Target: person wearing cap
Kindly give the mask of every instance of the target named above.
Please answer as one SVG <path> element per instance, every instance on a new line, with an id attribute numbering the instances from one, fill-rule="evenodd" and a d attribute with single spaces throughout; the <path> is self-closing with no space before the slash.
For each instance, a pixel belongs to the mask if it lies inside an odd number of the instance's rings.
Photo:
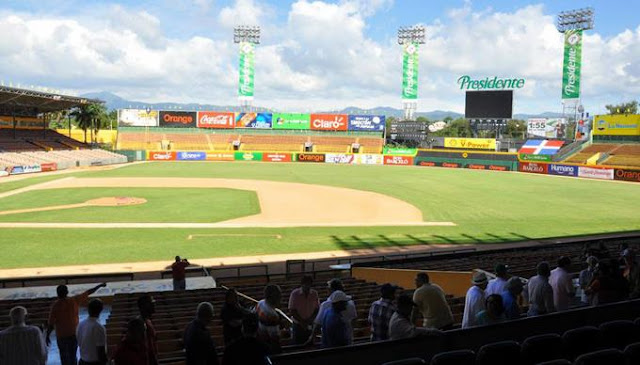
<path id="1" fill-rule="evenodd" d="M 393 302 L 395 298 L 395 294 L 398 287 L 389 283 L 381 285 L 381 298 L 373 303 L 370 308 L 368 316 L 368 321 L 371 327 L 371 341 L 379 341 L 388 339 L 388 328 L 391 317 L 396 310 L 396 308 Z"/>
<path id="2" fill-rule="evenodd" d="M 341 316 L 347 327 L 348 342 L 350 345 L 353 341 L 353 336 L 352 321 L 357 318 L 357 313 L 354 301 L 348 300 L 346 309 L 341 312 Z M 331 302 L 329 298 L 321 303 L 316 317 L 314 320 L 314 324 L 309 338 L 306 343 L 307 344 L 313 343 L 315 335 L 322 326 L 324 320 L 324 316 L 331 307 Z M 340 290 L 340 291 L 344 291 L 344 287 L 342 282 L 340 279 L 334 278 L 327 282 L 330 293 Z"/>
<path id="3" fill-rule="evenodd" d="M 397 309 L 391 317 L 389 324 L 389 339 L 393 340 L 416 337 L 417 336 L 432 333 L 439 333 L 438 330 L 426 328 L 417 328 L 411 318 L 412 312 L 416 305 L 410 296 L 402 293 L 397 299 Z"/>
<path id="4" fill-rule="evenodd" d="M 536 316 L 555 312 L 553 293 L 553 289 L 549 283 L 550 269 L 548 262 L 541 262 L 536 266 L 537 275 L 530 278 L 523 292 L 526 300 L 529 302 L 528 316 Z"/>
<path id="5" fill-rule="evenodd" d="M 485 289 L 487 288 L 488 282 L 485 272 L 476 271 L 472 277 L 472 281 L 473 286 L 467 291 L 465 299 L 465 304 L 462 322 L 461 326 L 463 329 L 475 326 L 477 325 L 476 320 L 478 314 L 485 309 Z"/>
<path id="6" fill-rule="evenodd" d="M 588 289 L 595 276 L 595 273 L 597 269 L 598 259 L 594 256 L 589 256 L 586 260 L 588 267 L 580 272 L 579 277 L 579 285 L 582 290 L 581 301 L 583 304 L 590 305 L 592 304 L 592 295 L 587 293 L 587 289 Z"/>
<path id="7" fill-rule="evenodd" d="M 352 299 L 341 290 L 337 290 L 332 293 L 329 298 L 332 307 L 328 309 L 323 319 L 322 330 L 322 347 L 327 348 L 343 346 L 346 346 L 350 344 L 347 333 L 348 329 L 340 314 L 346 310 L 348 301 Z"/>
<path id="8" fill-rule="evenodd" d="M 416 305 L 413 311 L 411 319 L 415 319 L 418 311 L 422 314 L 424 327 L 433 328 L 443 330 L 451 329 L 453 325 L 453 316 L 444 292 L 438 285 L 430 283 L 430 279 L 428 273 L 424 272 L 419 272 L 416 276 L 415 280 L 416 288 L 413 295 L 413 301 Z"/>
<path id="9" fill-rule="evenodd" d="M 292 291 L 289 298 L 288 308 L 293 318 L 292 335 L 294 344 L 304 344 L 308 339 L 311 333 L 312 326 L 319 309 L 319 299 L 317 291 L 311 288 L 314 281 L 310 275 L 304 275 L 301 281 L 301 287 Z"/>
<path id="10" fill-rule="evenodd" d="M 184 334 L 184 345 L 186 356 L 186 365 L 216 365 L 219 363 L 215 345 L 208 327 L 214 318 L 214 309 L 212 304 L 208 302 L 202 302 L 197 305 L 196 317 L 187 327 Z"/>
<path id="11" fill-rule="evenodd" d="M 146 328 L 145 337 L 145 343 L 147 350 L 147 357 L 150 365 L 158 365 L 157 333 L 151 319 L 151 318 L 155 312 L 155 299 L 150 295 L 146 294 L 138 297 L 137 304 L 140 314 L 139 318 L 143 320 Z"/>
<path id="12" fill-rule="evenodd" d="M 510 278 L 505 285 L 505 289 L 501 295 L 504 308 L 504 312 L 505 318 L 509 320 L 516 319 L 520 318 L 521 313 L 521 309 L 518 303 L 518 296 L 522 293 L 523 289 L 523 284 L 520 278 L 515 276 Z"/>
<path id="13" fill-rule="evenodd" d="M 0 363 L 4 365 L 45 365 L 47 358 L 47 349 L 43 338 L 42 333 L 38 327 L 26 324 L 27 309 L 21 306 L 16 306 L 9 311 L 9 315 L 11 323 L 9 327 L 0 332 Z"/>
<path id="14" fill-rule="evenodd" d="M 507 281 L 509 277 L 508 272 L 508 267 L 503 264 L 497 264 L 494 269 L 496 277 L 493 279 L 489 280 L 487 287 L 485 291 L 485 296 L 489 297 L 487 296 L 494 294 L 500 294 L 504 292 Z"/>
<path id="15" fill-rule="evenodd" d="M 554 300 L 554 305 L 557 311 L 564 311 L 569 309 L 573 298 L 575 298 L 575 290 L 571 275 L 568 270 L 571 265 L 571 261 L 569 257 L 563 256 L 558 260 L 558 264 L 556 269 L 552 270 L 549 279 L 549 283 L 552 287 Z"/>

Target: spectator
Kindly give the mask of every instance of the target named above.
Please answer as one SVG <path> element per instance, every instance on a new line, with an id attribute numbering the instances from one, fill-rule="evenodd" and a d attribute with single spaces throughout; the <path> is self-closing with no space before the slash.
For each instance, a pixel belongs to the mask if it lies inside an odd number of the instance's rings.
<path id="1" fill-rule="evenodd" d="M 256 338 L 258 329 L 258 317 L 254 314 L 247 314 L 242 321 L 242 335 L 244 336 L 225 348 L 222 364 L 225 365 L 267 365 L 271 363 L 268 357 L 268 350 L 266 346 Z"/>
<path id="2" fill-rule="evenodd" d="M 587 294 L 592 294 L 592 301 L 593 305 L 612 303 L 624 300 L 628 298 L 628 283 L 619 272 L 617 260 L 607 260 L 599 262 L 595 277 L 591 284 L 587 290 Z"/>
<path id="3" fill-rule="evenodd" d="M 501 295 L 505 313 L 505 318 L 511 320 L 520 318 L 521 313 L 521 309 L 518 303 L 518 296 L 522 293 L 523 289 L 523 283 L 519 277 L 511 277 L 507 282 L 505 289 Z"/>
<path id="4" fill-rule="evenodd" d="M 629 282 L 629 295 L 631 299 L 634 299 L 640 297 L 640 266 L 635 258 L 635 253 L 631 249 L 627 248 L 623 253 L 623 266 L 624 264 L 623 277 Z"/>
<path id="5" fill-rule="evenodd" d="M 58 298 L 52 305 L 48 321 L 48 327 L 46 337 L 46 344 L 50 345 L 50 335 L 55 327 L 56 332 L 56 336 L 60 357 L 61 365 L 77 365 L 77 360 L 76 356 L 78 344 L 77 346 L 76 330 L 78 325 L 79 319 L 78 315 L 79 307 L 87 302 L 89 296 L 101 288 L 106 286 L 106 283 L 102 283 L 76 296 L 68 297 L 68 287 L 65 285 L 58 286 L 56 290 Z"/>
<path id="6" fill-rule="evenodd" d="M 144 321 L 146 329 L 145 336 L 145 343 L 149 365 L 158 365 L 157 333 L 151 319 L 151 318 L 155 312 L 155 301 L 151 295 L 143 295 L 137 299 L 137 303 L 140 314 L 140 318 Z"/>
<path id="7" fill-rule="evenodd" d="M 391 317 L 396 310 L 396 306 L 392 303 L 395 299 L 395 294 L 398 287 L 391 284 L 387 283 L 382 285 L 381 290 L 381 298 L 373 303 L 370 308 L 368 316 L 368 321 L 371 327 L 371 340 L 376 341 L 387 340 L 389 331 L 388 327 Z"/>
<path id="8" fill-rule="evenodd" d="M 275 285 L 267 285 L 264 290 L 265 299 L 260 300 L 256 306 L 256 313 L 258 314 L 259 322 L 258 337 L 268 348 L 270 354 L 276 354 L 281 352 L 280 341 L 280 316 L 276 309 L 280 306 L 282 294 L 279 286 Z"/>
<path id="9" fill-rule="evenodd" d="M 182 291 L 186 289 L 186 269 L 190 264 L 187 259 L 183 259 L 179 256 L 175 256 L 175 262 L 171 265 L 173 282 L 173 287 L 174 291 Z"/>
<path id="10" fill-rule="evenodd" d="M 42 333 L 38 327 L 34 326 L 26 325 L 27 310 L 21 306 L 16 306 L 11 309 L 9 313 L 11 326 L 0 332 L 0 363 L 4 365 L 45 365 L 47 358 L 47 350 L 43 338 Z"/>
<path id="11" fill-rule="evenodd" d="M 341 312 L 341 316 L 347 327 L 348 342 L 350 345 L 353 341 L 353 336 L 352 321 L 357 318 L 357 313 L 354 301 L 350 300 L 347 303 L 347 307 L 345 311 Z M 313 343 L 314 337 L 317 332 L 317 329 L 321 327 L 324 320 L 324 316 L 331 307 L 332 305 L 329 298 L 322 303 L 321 302 L 318 313 L 314 321 L 314 325 L 309 339 L 306 344 Z M 329 287 L 330 293 L 340 290 L 340 291 L 344 291 L 343 283 L 340 279 L 334 278 L 327 283 Z"/>
<path id="12" fill-rule="evenodd" d="M 225 302 L 222 307 L 221 312 L 221 317 L 223 324 L 223 336 L 225 347 L 242 337 L 242 322 L 244 315 L 248 313 L 247 310 L 240 306 L 236 290 L 231 288 L 226 291 L 225 296 Z"/>
<path id="13" fill-rule="evenodd" d="M 575 298 L 575 290 L 569 270 L 571 263 L 570 258 L 564 256 L 559 259 L 557 268 L 551 271 L 549 282 L 553 290 L 554 304 L 556 311 L 564 311 L 569 309 L 572 299 Z"/>
<path id="14" fill-rule="evenodd" d="M 184 344 L 186 355 L 186 365 L 217 365 L 219 362 L 215 344 L 212 339 L 210 331 L 207 327 L 214 318 L 214 309 L 212 304 L 208 302 L 201 302 L 197 307 L 196 318 L 190 322 L 185 331 L 184 336 Z"/>
<path id="15" fill-rule="evenodd" d="M 318 313 L 319 307 L 319 299 L 317 291 L 311 288 L 313 281 L 312 276 L 304 275 L 301 281 L 301 287 L 292 291 L 289 298 L 288 308 L 293 318 L 292 335 L 294 344 L 304 344 L 310 336 L 314 320 Z"/>
<path id="16" fill-rule="evenodd" d="M 555 310 L 553 299 L 553 290 L 549 283 L 550 269 L 548 262 L 542 262 L 537 265 L 537 275 L 529 279 L 526 290 L 524 292 L 529 304 L 528 316 L 536 316 L 554 312 Z"/>
<path id="17" fill-rule="evenodd" d="M 582 290 L 581 299 L 582 304 L 592 305 L 592 294 L 587 294 L 587 290 L 590 285 L 595 277 L 595 273 L 597 268 L 598 263 L 598 259 L 594 256 L 589 256 L 586 260 L 588 267 L 580 272 L 579 277 L 579 285 Z"/>
<path id="18" fill-rule="evenodd" d="M 136 318 L 128 322 L 125 337 L 118 346 L 113 358 L 115 365 L 149 365 L 147 349 L 145 345 L 145 322 L 140 318 Z"/>
<path id="19" fill-rule="evenodd" d="M 450 308 L 446 300 L 444 291 L 437 284 L 431 284 L 428 274 L 425 271 L 416 275 L 415 283 L 417 288 L 414 292 L 413 297 L 413 301 L 416 305 L 412 315 L 413 320 L 417 314 L 416 309 L 422 313 L 424 327 L 433 328 L 443 330 L 451 329 L 453 325 L 453 316 Z"/>
<path id="20" fill-rule="evenodd" d="M 503 264 L 497 264 L 494 269 L 496 278 L 489 280 L 487 287 L 485 291 L 485 296 L 489 297 L 488 296 L 492 294 L 500 294 L 504 292 L 507 281 L 509 277 L 508 272 L 508 267 Z"/>
<path id="21" fill-rule="evenodd" d="M 90 301 L 88 305 L 88 311 L 89 317 L 79 323 L 76 336 L 78 340 L 78 344 L 80 351 L 80 356 L 79 365 L 103 365 L 107 363 L 106 346 L 106 330 L 104 326 L 99 323 L 99 316 L 103 309 L 103 302 L 99 299 L 95 298 Z"/>
<path id="22" fill-rule="evenodd" d="M 347 331 L 348 329 L 342 318 L 341 313 L 346 310 L 348 301 L 352 299 L 342 291 L 338 290 L 333 292 L 330 296 L 331 306 L 326 312 L 323 318 L 322 331 L 322 347 L 327 348 L 345 346 L 349 345 Z"/>
<path id="23" fill-rule="evenodd" d="M 490 325 L 498 323 L 505 321 L 504 308 L 503 303 L 502 296 L 497 294 L 493 294 L 486 298 L 485 309 L 478 313 L 476 317 L 476 325 L 481 326 Z"/>
<path id="24" fill-rule="evenodd" d="M 412 311 L 416 305 L 409 295 L 403 294 L 398 297 L 397 302 L 397 309 L 391 317 L 389 325 L 389 339 L 394 340 L 415 337 L 419 335 L 433 333 L 438 333 L 439 331 L 431 329 L 421 328 L 417 328 L 411 318 Z"/>
<path id="25" fill-rule="evenodd" d="M 476 326 L 476 319 L 478 314 L 485 309 L 485 289 L 487 288 L 488 282 L 486 275 L 482 272 L 474 272 L 472 279 L 473 286 L 467 291 L 465 299 L 465 305 L 463 314 L 462 325 L 461 323 L 462 329 Z"/>

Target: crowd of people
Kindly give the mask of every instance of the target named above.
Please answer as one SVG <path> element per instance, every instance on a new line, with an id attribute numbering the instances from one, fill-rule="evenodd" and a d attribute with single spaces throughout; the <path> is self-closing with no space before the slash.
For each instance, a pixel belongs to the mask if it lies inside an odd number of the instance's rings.
<path id="1" fill-rule="evenodd" d="M 328 281 L 329 295 L 322 303 L 311 276 L 303 276 L 299 287 L 291 291 L 287 304 L 288 316 L 282 311 L 282 291 L 278 285 L 265 285 L 263 299 L 247 307 L 240 304 L 239 295 L 234 289 L 228 289 L 218 316 L 210 302 L 199 303 L 195 309 L 195 317 L 185 329 L 183 339 L 187 364 L 269 364 L 268 356 L 282 352 L 281 327 L 290 326 L 291 339 L 286 343 L 303 346 L 315 345 L 318 337 L 321 348 L 345 346 L 353 344 L 353 324 L 358 316 L 352 296 L 348 295 L 340 278 Z M 560 257 L 553 271 L 548 262 L 538 263 L 535 275 L 528 279 L 510 275 L 508 265 L 497 264 L 492 275 L 480 270 L 474 272 L 466 295 L 461 328 L 490 325 L 527 316 L 536 316 L 565 310 L 582 305 L 600 305 L 640 296 L 640 266 L 636 260 L 634 250 L 623 246 L 620 256 L 613 258 L 599 250 L 586 250 L 584 256 L 587 267 L 574 280 L 571 258 Z M 45 334 L 39 327 L 26 325 L 27 310 L 19 305 L 10 310 L 11 326 L 0 333 L 0 364 L 45 365 L 51 332 L 55 329 L 61 365 L 103 365 L 108 362 L 106 328 L 98 321 L 104 305 L 98 298 L 88 300 L 90 295 L 107 284 L 101 284 L 71 298 L 65 284 L 57 288 L 57 298 L 51 308 Z M 419 272 L 415 278 L 415 289 L 412 294 L 390 283 L 381 285 L 379 299 L 371 303 L 367 318 L 372 341 L 394 340 L 436 333 L 454 328 L 454 318 L 443 288 L 431 282 L 428 272 Z M 137 300 L 139 315 L 127 323 L 126 330 L 111 357 L 115 365 L 158 365 L 157 333 L 154 325 L 155 301 L 151 295 L 142 295 Z M 223 325 L 224 354 L 220 357 L 211 335 L 211 323 L 219 317 Z M 174 285 L 177 290 L 185 289 L 183 270 L 190 264 L 176 256 Z M 88 317 L 79 322 L 79 307 L 87 304 Z M 420 315 L 423 326 L 415 326 Z M 529 303 L 525 314 L 522 303 Z"/>

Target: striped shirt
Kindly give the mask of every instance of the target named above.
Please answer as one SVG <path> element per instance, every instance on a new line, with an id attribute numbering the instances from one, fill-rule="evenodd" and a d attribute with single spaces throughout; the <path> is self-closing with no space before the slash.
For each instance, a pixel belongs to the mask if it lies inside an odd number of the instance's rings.
<path id="1" fill-rule="evenodd" d="M 19 325 L 17 326 L 12 326 L 0 332 L 0 364 L 7 365 L 45 365 L 47 358 L 47 351 L 42 333 L 39 328 L 33 326 Z"/>

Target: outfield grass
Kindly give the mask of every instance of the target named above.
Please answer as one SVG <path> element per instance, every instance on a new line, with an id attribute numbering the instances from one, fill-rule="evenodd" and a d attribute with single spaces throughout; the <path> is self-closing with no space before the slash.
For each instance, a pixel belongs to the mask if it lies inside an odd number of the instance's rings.
<path id="1" fill-rule="evenodd" d="M 640 229 L 640 185 L 581 179 L 460 169 L 378 166 L 347 166 L 323 164 L 304 164 L 161 162 L 130 166 L 110 171 L 85 172 L 82 177 L 207 177 L 269 180 L 328 185 L 373 191 L 398 198 L 413 204 L 421 210 L 425 221 L 453 221 L 456 227 L 366 227 L 342 228 L 216 229 L 0 229 L 0 266 L 5 268 L 117 262 L 164 260 L 177 254 L 193 258 L 270 254 L 444 243 L 489 243 L 562 236 L 636 230 Z M 189 241 L 188 235 L 204 234 Z"/>

